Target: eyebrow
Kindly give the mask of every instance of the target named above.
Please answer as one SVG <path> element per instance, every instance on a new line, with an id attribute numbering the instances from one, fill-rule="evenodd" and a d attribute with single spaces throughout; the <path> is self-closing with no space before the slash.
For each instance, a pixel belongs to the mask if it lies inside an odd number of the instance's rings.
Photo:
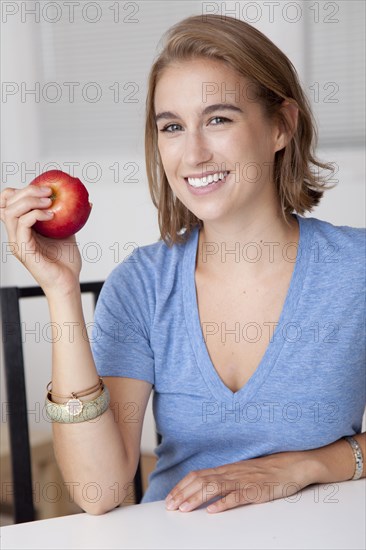
<path id="1" fill-rule="evenodd" d="M 219 103 L 217 104 L 209 105 L 202 110 L 202 115 L 207 115 L 219 110 L 225 110 L 242 113 L 244 112 L 238 107 L 234 105 L 226 103 Z M 158 113 L 155 117 L 155 123 L 162 119 L 179 119 L 180 117 L 176 114 L 170 111 L 163 111 L 165 112 Z"/>

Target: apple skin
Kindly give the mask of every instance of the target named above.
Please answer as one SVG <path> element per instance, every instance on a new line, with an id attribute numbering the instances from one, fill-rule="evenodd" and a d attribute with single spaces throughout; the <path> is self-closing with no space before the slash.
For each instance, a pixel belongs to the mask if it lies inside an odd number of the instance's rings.
<path id="1" fill-rule="evenodd" d="M 30 184 L 33 185 L 50 187 L 52 191 L 51 199 L 52 203 L 48 210 L 54 211 L 54 215 L 51 220 L 43 221 L 37 221 L 32 227 L 36 232 L 46 237 L 57 239 L 64 239 L 73 235 L 83 227 L 88 219 L 91 211 L 92 206 L 89 200 L 88 192 L 81 180 L 59 170 L 50 170 L 36 177 Z"/>

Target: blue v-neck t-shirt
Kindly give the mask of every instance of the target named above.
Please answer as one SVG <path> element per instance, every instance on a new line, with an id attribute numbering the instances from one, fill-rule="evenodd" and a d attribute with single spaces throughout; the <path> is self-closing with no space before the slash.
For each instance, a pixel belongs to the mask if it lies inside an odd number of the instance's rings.
<path id="1" fill-rule="evenodd" d="M 276 325 L 270 320 L 262 326 L 240 327 L 240 337 L 252 339 L 267 337 L 267 348 L 256 370 L 244 386 L 234 394 L 221 380 L 210 359 L 199 317 L 195 281 L 195 270 L 199 231 L 196 227 L 186 243 L 169 247 L 162 241 L 135 249 L 134 253 L 115 268 L 105 282 L 96 307 L 92 347 L 97 369 L 101 376 L 118 376 L 148 381 L 154 386 L 153 409 L 157 431 L 163 438 L 155 451 L 158 459 L 155 471 L 150 476 L 143 502 L 164 499 L 170 490 L 189 472 L 284 451 L 299 451 L 322 447 L 343 437 L 360 432 L 365 403 L 365 230 L 335 225 L 320 220 L 295 215 L 299 224 L 299 240 L 297 251 L 293 247 L 282 251 L 287 260 L 295 263 L 283 309 Z M 236 335 L 227 333 L 227 342 Z"/>

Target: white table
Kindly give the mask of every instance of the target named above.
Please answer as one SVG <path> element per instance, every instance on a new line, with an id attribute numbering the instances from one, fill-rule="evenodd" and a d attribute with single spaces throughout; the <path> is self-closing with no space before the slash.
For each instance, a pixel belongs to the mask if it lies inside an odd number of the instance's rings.
<path id="1" fill-rule="evenodd" d="M 1 550 L 18 549 L 159 549 L 310 549 L 365 549 L 365 525 L 366 479 L 330 485 L 318 485 L 307 488 L 292 497 L 263 504 L 242 506 L 216 515 L 209 515 L 204 508 L 188 513 L 166 511 L 163 501 L 116 509 L 102 516 L 92 516 L 85 513 L 15 525 L 2 528 Z"/>

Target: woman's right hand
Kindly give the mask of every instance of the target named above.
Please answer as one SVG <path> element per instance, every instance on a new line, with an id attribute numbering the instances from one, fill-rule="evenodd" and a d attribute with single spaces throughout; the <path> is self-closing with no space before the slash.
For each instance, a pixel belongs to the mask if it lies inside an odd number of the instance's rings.
<path id="1" fill-rule="evenodd" d="M 61 240 L 44 237 L 34 231 L 31 226 L 38 220 L 52 220 L 53 214 L 48 212 L 52 204 L 50 197 L 52 193 L 51 188 L 29 185 L 23 189 L 7 188 L 0 194 L 0 216 L 6 227 L 11 251 L 25 266 L 43 289 L 46 295 L 55 291 L 67 293 L 78 287 L 81 267 L 81 257 L 74 236 Z"/>

